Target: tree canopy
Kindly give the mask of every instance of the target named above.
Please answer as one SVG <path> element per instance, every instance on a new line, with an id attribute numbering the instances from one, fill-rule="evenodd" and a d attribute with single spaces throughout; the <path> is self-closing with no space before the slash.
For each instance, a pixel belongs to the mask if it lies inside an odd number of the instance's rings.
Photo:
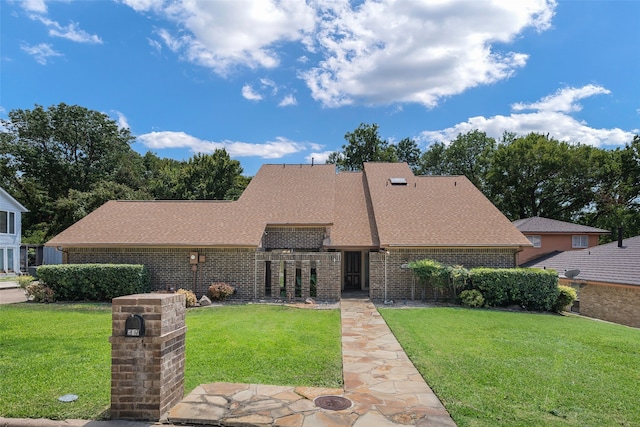
<path id="1" fill-rule="evenodd" d="M 0 145 L 0 185 L 8 191 L 30 211 L 23 216 L 23 242 L 41 243 L 64 229 L 111 199 L 236 199 L 248 182 L 238 161 L 232 160 L 223 148 L 208 154 L 197 154 L 185 161 L 162 159 L 150 152 L 142 156 L 131 148 L 134 137 L 128 129 L 122 129 L 105 114 L 78 106 L 70 106 L 63 103 L 46 108 L 37 105 L 31 110 L 11 110 L 6 120 L 1 120 Z"/>
<path id="2" fill-rule="evenodd" d="M 237 199 L 249 182 L 239 162 L 232 159 L 223 148 L 208 154 L 196 154 L 186 160 L 162 158 L 151 152 L 142 155 L 130 148 L 135 136 L 102 113 L 63 103 L 46 108 L 37 105 L 31 110 L 12 110 L 0 124 L 0 184 L 30 211 L 23 216 L 23 242 L 42 243 L 97 208 L 109 199 L 169 199 L 174 200 Z M 415 140 L 406 137 L 394 144 L 380 137 L 378 125 L 361 123 L 354 131 L 345 133 L 342 149 L 331 154 L 327 162 L 335 164 L 338 170 L 351 171 L 362 170 L 364 162 L 407 162 L 417 175 L 465 175 L 511 220 L 537 215 L 613 230 L 623 226 L 627 237 L 640 234 L 640 136 L 636 135 L 626 146 L 611 150 L 559 141 L 545 134 L 532 133 L 522 136 L 506 131 L 499 142 L 478 130 L 460 134 L 453 141 L 433 143 L 422 152 Z"/>

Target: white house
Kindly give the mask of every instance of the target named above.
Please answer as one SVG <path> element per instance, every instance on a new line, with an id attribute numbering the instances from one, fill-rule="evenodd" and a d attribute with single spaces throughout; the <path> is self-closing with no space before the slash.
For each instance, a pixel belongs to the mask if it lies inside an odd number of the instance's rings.
<path id="1" fill-rule="evenodd" d="M 27 212 L 27 209 L 11 196 L 4 189 L 0 188 L 0 274 L 12 274 L 20 271 L 20 262 L 19 258 L 21 241 L 21 216 L 23 212 Z"/>

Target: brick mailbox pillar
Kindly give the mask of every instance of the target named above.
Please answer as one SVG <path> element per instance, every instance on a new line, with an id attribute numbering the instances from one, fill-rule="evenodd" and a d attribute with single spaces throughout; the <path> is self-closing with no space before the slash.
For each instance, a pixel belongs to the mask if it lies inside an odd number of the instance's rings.
<path id="1" fill-rule="evenodd" d="M 143 420 L 159 420 L 176 404 L 182 399 L 184 392 L 185 342 L 186 331 L 185 320 L 185 296 L 180 294 L 139 294 L 112 299 L 112 335 L 110 339 L 112 347 L 111 418 L 116 419 Z M 144 332 L 130 331 L 128 337 L 125 328 L 140 324 L 140 317 L 144 325 Z"/>

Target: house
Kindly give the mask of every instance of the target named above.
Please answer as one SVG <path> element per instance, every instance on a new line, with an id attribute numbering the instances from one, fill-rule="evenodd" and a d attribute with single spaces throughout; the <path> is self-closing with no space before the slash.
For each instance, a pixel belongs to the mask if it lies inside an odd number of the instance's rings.
<path id="1" fill-rule="evenodd" d="M 19 258 L 21 242 L 21 217 L 22 213 L 27 212 L 27 209 L 2 188 L 0 188 L 0 275 L 7 274 L 15 274 L 20 272 L 20 262 Z"/>
<path id="2" fill-rule="evenodd" d="M 366 290 L 373 299 L 410 298 L 415 295 L 415 284 L 411 271 L 400 267 L 415 259 L 433 258 L 446 263 L 468 266 L 515 267 L 516 252 L 531 244 L 487 198 L 465 176 L 414 176 L 407 163 L 365 163 L 363 172 L 337 172 L 334 165 L 263 165 L 237 201 L 110 201 L 46 243 L 64 252 L 65 263 L 142 263 L 149 267 L 154 289 L 185 288 L 202 295 L 212 282 L 223 281 L 235 286 L 238 299 L 304 299 L 311 296 L 321 300 L 338 300 L 343 290 Z"/>
<path id="3" fill-rule="evenodd" d="M 640 236 L 634 237 L 590 248 L 553 254 L 525 264 L 526 267 L 553 269 L 559 272 L 559 283 L 574 287 L 578 294 L 578 303 L 571 309 L 583 315 L 635 327 L 640 327 Z"/>
<path id="4" fill-rule="evenodd" d="M 599 237 L 605 234 L 609 234 L 609 231 L 597 228 L 535 216 L 514 221 L 513 223 L 529 240 L 533 246 L 525 248 L 518 255 L 517 265 L 521 265 L 534 259 L 556 251 L 566 251 L 587 248 L 597 245 Z"/>

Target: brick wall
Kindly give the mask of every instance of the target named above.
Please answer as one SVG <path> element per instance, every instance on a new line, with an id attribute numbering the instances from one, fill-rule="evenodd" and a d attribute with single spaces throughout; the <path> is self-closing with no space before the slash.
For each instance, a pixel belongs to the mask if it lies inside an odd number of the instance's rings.
<path id="1" fill-rule="evenodd" d="M 254 297 L 255 250 L 250 248 L 92 248 L 69 248 L 68 253 L 68 263 L 115 263 L 144 264 L 149 269 L 152 289 L 156 290 L 177 289 L 182 288 L 194 291 L 198 297 L 206 293 L 209 285 L 214 282 L 225 282 L 235 287 L 238 292 L 230 299 L 250 299 Z M 190 252 L 196 252 L 201 256 L 205 256 L 205 262 L 198 264 L 195 273 L 189 261 Z"/>
<path id="2" fill-rule="evenodd" d="M 635 327 L 640 329 L 640 286 L 625 286 L 588 283 L 586 286 L 582 286 L 579 291 L 580 307 L 580 314 L 590 317 Z"/>
<path id="3" fill-rule="evenodd" d="M 286 275 L 288 283 L 287 298 L 291 295 L 293 299 L 304 300 L 310 296 L 310 277 L 311 269 L 316 269 L 317 285 L 317 294 L 315 298 L 320 301 L 336 301 L 340 299 L 341 291 L 341 254 L 337 252 L 296 252 L 292 253 L 270 252 L 256 252 L 257 286 L 258 298 L 265 298 L 280 299 L 280 265 L 282 261 L 287 271 Z M 271 262 L 271 294 L 267 295 L 265 289 L 266 262 Z M 297 268 L 301 270 L 301 295 L 296 298 L 294 288 L 296 282 L 291 280 L 295 277 Z"/>
<path id="4" fill-rule="evenodd" d="M 182 399 L 184 392 L 185 344 L 186 331 L 185 320 L 185 296 L 178 294 L 141 294 L 115 298 L 112 305 L 112 334 L 110 341 L 112 346 L 111 385 L 111 417 L 115 419 L 159 420 L 176 404 Z M 145 335 L 138 337 L 126 337 L 125 326 L 127 319 L 133 314 L 141 315 L 145 323 Z"/>
<path id="5" fill-rule="evenodd" d="M 377 252 L 370 253 L 370 298 L 377 300 L 385 299 L 385 267 L 386 269 L 386 299 L 422 299 L 422 288 L 414 277 L 411 269 L 402 269 L 401 265 L 420 259 L 433 259 L 442 263 L 452 265 L 462 265 L 467 268 L 480 267 L 510 268 L 515 267 L 515 249 L 465 248 L 435 248 L 431 249 L 391 249 L 386 257 L 386 268 L 385 264 L 385 254 Z M 425 298 L 429 300 L 435 299 L 436 295 L 440 298 L 444 298 L 448 296 L 434 293 L 434 289 L 428 288 L 425 292 Z"/>
<path id="6" fill-rule="evenodd" d="M 325 227 L 266 227 L 262 245 L 266 249 L 318 249 L 322 247 L 325 236 Z"/>

